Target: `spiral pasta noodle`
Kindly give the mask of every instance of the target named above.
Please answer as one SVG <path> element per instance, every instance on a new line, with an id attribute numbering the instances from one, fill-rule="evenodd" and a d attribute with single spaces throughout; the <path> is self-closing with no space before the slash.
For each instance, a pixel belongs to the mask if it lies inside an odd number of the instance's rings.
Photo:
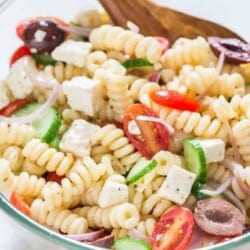
<path id="1" fill-rule="evenodd" d="M 211 51 L 208 43 L 204 38 L 200 37 L 197 38 L 192 40 L 188 39 L 187 39 L 180 44 L 178 44 L 174 47 L 166 51 L 161 58 L 161 61 L 164 67 L 165 68 L 169 68 L 178 71 L 182 66 L 186 64 L 195 65 L 200 65 L 209 66 L 209 64 L 214 63 L 214 57 L 212 51 Z"/>
<path id="2" fill-rule="evenodd" d="M 250 134 L 250 120 L 246 119 L 242 119 L 242 120 L 238 122 L 234 125 L 232 129 L 235 137 L 236 143 L 239 149 L 239 151 L 244 161 L 250 163 L 250 143 L 248 139 L 248 138 Z"/>
<path id="3" fill-rule="evenodd" d="M 22 172 L 20 175 L 16 176 L 12 173 L 10 168 L 10 164 L 7 160 L 3 159 L 0 159 L 0 186 L 4 188 L 9 191 L 13 192 L 13 191 L 17 192 L 21 195 L 33 197 L 38 197 L 41 192 L 41 191 L 45 184 L 45 179 L 43 178 L 38 178 L 38 177 L 34 175 L 30 175 L 26 172 Z"/>
<path id="4" fill-rule="evenodd" d="M 23 151 L 23 155 L 29 160 L 37 164 L 37 165 L 42 167 L 45 166 L 47 171 L 51 172 L 56 171 L 57 174 L 61 176 L 63 175 L 69 170 L 73 167 L 75 161 L 72 155 L 68 154 L 67 155 L 61 152 L 59 152 L 54 148 L 50 148 L 48 144 L 44 143 L 39 139 L 32 139 L 24 146 Z"/>
<path id="5" fill-rule="evenodd" d="M 9 161 L 10 167 L 12 171 L 17 171 L 21 169 L 23 165 L 24 159 L 23 155 L 22 154 L 22 149 L 20 147 L 16 146 L 8 146 L 3 153 L 3 158 Z"/>
<path id="6" fill-rule="evenodd" d="M 52 76 L 60 83 L 64 82 L 65 80 L 69 80 L 73 78 L 73 77 L 80 76 L 88 74 L 87 73 L 85 68 L 81 68 L 76 66 L 72 64 L 66 64 L 62 62 L 58 62 L 54 65 L 49 65 L 45 67 L 44 71 Z"/>
<path id="7" fill-rule="evenodd" d="M 175 127 L 177 130 L 182 130 L 186 133 L 192 133 L 197 136 L 208 138 L 214 138 L 214 137 L 223 139 L 227 139 L 228 131 L 225 125 L 218 119 L 213 119 L 208 115 L 202 115 L 196 112 L 184 111 L 183 112 L 179 110 L 167 108 L 153 103 L 151 103 L 151 108 L 157 113 L 159 117 Z"/>
<path id="8" fill-rule="evenodd" d="M 93 144 L 97 144 L 99 142 L 104 146 L 108 147 L 116 158 L 120 160 L 121 163 L 124 167 L 125 172 L 127 172 L 132 166 L 134 164 L 142 157 L 140 153 L 136 151 L 133 145 L 129 143 L 129 142 L 122 129 L 118 129 L 115 125 L 111 124 L 103 127 L 93 136 Z"/>
<path id="9" fill-rule="evenodd" d="M 35 136 L 35 132 L 32 126 L 21 124 L 15 124 L 15 123 L 8 125 L 8 124 L 4 122 L 0 122 L 0 144 L 5 144 L 14 146 L 14 145 L 18 146 L 22 146 Z"/>
<path id="10" fill-rule="evenodd" d="M 160 89 L 160 85 L 159 84 L 155 82 L 151 82 L 145 79 L 141 78 L 136 80 L 130 84 L 129 91 L 130 96 L 132 97 L 134 102 L 135 102 L 142 99 L 144 95 L 148 95 L 151 92 L 155 90 Z"/>
<path id="11" fill-rule="evenodd" d="M 47 172 L 45 171 L 47 171 L 45 166 L 40 166 L 33 162 L 27 159 L 26 158 L 23 162 L 22 167 L 23 171 L 27 171 L 26 172 L 32 175 L 41 176 Z"/>
<path id="12" fill-rule="evenodd" d="M 194 67 L 190 65 L 184 65 L 180 71 L 179 79 L 181 87 L 183 84 L 187 89 L 187 94 L 194 96 L 202 93 L 207 90 L 208 91 L 207 95 L 214 96 L 223 95 L 226 97 L 231 97 L 236 94 L 243 95 L 245 91 L 245 85 L 244 80 L 239 73 L 227 74 L 218 75 L 218 74 L 215 68 L 206 68 L 199 65 Z M 208 87 L 213 83 L 213 88 Z"/>
<path id="13" fill-rule="evenodd" d="M 238 182 L 236 178 L 240 178 L 244 186 L 248 189 L 250 188 L 250 167 L 248 166 L 244 168 L 242 167 L 244 166 L 239 166 L 233 171 L 237 171 L 237 173 L 238 177 L 234 177 L 232 180 L 232 184 L 231 187 L 236 196 L 241 200 L 245 200 L 247 199 L 249 195 L 242 187 Z"/>
<path id="14" fill-rule="evenodd" d="M 73 213 L 69 210 L 64 209 L 60 208 L 57 209 L 49 212 L 44 202 L 40 199 L 36 199 L 32 202 L 31 209 L 31 213 L 32 217 L 40 223 L 43 224 L 54 227 L 54 228 L 59 230 L 64 233 L 69 234 L 81 234 L 87 232 L 88 226 L 86 219 L 77 215 L 77 214 Z"/>
<path id="15" fill-rule="evenodd" d="M 212 163 L 207 166 L 207 178 L 208 178 L 212 179 L 216 181 L 223 182 L 227 180 L 232 174 L 231 171 L 222 164 L 220 163 Z"/>
<path id="16" fill-rule="evenodd" d="M 137 209 L 133 204 L 129 203 L 125 203 L 111 207 L 105 208 L 101 208 L 97 206 L 91 206 L 93 207 L 86 206 L 75 210 L 79 215 L 85 217 L 87 220 L 89 226 L 93 228 L 103 228 L 107 229 L 118 228 L 123 228 L 128 229 L 132 228 L 136 226 L 140 219 L 140 217 L 139 213 Z"/>
<path id="17" fill-rule="evenodd" d="M 106 172 L 106 167 L 103 163 L 98 165 L 89 157 L 84 157 L 82 163 L 80 161 L 76 161 L 74 165 L 71 170 L 66 173 L 67 178 L 63 178 L 60 185 L 53 183 L 47 183 L 42 191 L 43 196 L 49 210 L 53 210 L 56 207 L 64 206 L 64 208 L 72 206 L 72 200 L 74 204 L 76 198 L 79 197 L 80 202 L 80 195 L 88 189 L 103 176 Z"/>
<path id="18" fill-rule="evenodd" d="M 143 35 L 137 34 L 129 30 L 125 30 L 120 27 L 108 25 L 104 25 L 99 28 L 94 29 L 91 33 L 89 38 L 92 45 L 94 49 L 99 50 L 97 49 L 104 50 L 109 50 L 124 51 L 125 54 L 139 58 L 146 58 L 153 63 L 155 63 L 159 61 L 161 53 L 160 45 L 154 38 L 150 37 L 144 37 Z"/>

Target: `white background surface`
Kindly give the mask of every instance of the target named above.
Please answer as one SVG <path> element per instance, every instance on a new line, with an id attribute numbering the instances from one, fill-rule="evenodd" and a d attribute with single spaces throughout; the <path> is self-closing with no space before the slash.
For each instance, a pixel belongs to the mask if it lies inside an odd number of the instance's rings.
<path id="1" fill-rule="evenodd" d="M 15 37 L 15 24 L 20 20 L 26 17 L 38 15 L 53 15 L 64 18 L 67 20 L 77 11 L 83 8 L 84 6 L 90 8 L 96 5 L 96 1 L 90 0 L 51 0 L 47 1 L 41 0 L 16 0 L 5 12 L 0 15 L 0 79 L 4 77 L 8 69 L 8 61 L 13 49 L 22 43 Z M 250 41 L 250 30 L 248 26 L 249 21 L 250 1 L 248 0 L 166 0 L 158 0 L 158 2 L 169 5 L 179 10 L 188 12 L 191 14 L 216 21 L 229 27 L 237 32 L 248 41 Z M 62 249 L 51 245 L 34 236 L 11 220 L 0 210 L 0 250 L 55 250 Z M 46 1 L 50 4 L 45 4 Z"/>

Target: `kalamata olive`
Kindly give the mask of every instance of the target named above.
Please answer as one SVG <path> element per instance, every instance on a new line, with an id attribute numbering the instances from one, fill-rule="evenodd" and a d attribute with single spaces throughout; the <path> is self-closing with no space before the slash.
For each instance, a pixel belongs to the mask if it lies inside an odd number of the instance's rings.
<path id="1" fill-rule="evenodd" d="M 237 208 L 230 203 L 224 200 L 216 198 L 210 198 L 208 199 L 202 200 L 198 202 L 195 208 L 194 217 L 196 224 L 204 231 L 210 234 L 221 236 L 233 236 L 242 234 L 243 230 L 244 230 L 245 218 L 238 208 Z"/>
<path id="2" fill-rule="evenodd" d="M 208 37 L 208 41 L 214 53 L 218 56 L 219 56 L 219 54 L 223 52 L 225 55 L 225 61 L 229 63 L 234 64 L 246 63 L 250 62 L 250 44 L 242 42 L 242 41 L 238 40 L 240 39 L 230 38 Z"/>
<path id="3" fill-rule="evenodd" d="M 48 20 L 40 20 L 33 22 L 27 26 L 23 33 L 23 40 L 26 46 L 29 47 L 32 53 L 41 53 L 50 52 L 57 46 L 65 40 L 65 35 L 66 37 L 65 31 L 61 30 L 55 22 Z"/>

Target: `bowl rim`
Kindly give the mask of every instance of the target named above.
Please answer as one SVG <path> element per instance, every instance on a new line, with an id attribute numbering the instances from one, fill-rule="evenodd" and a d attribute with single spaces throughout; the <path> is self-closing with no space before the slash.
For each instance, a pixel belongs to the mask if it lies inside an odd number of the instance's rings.
<path id="1" fill-rule="evenodd" d="M 14 207 L 5 196 L 4 194 L 0 193 L 0 207 L 5 213 L 27 229 L 35 233 L 44 239 L 46 239 L 63 247 L 73 250 L 104 250 L 104 248 L 99 247 L 80 242 L 73 240 L 45 227 L 24 214 Z M 227 250 L 232 249 L 248 242 L 250 243 L 250 233 L 237 237 L 229 241 L 215 245 L 209 246 L 210 247 L 201 248 L 199 249 L 206 250 Z"/>

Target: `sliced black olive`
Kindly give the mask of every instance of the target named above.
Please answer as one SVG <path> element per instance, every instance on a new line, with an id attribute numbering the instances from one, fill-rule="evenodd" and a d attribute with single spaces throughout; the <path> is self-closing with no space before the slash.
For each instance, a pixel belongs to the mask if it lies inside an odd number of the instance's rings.
<path id="1" fill-rule="evenodd" d="M 233 236 L 242 234 L 244 229 L 245 218 L 238 208 L 237 208 L 230 203 L 222 199 L 214 198 L 210 198 L 208 199 L 202 200 L 198 202 L 195 208 L 194 217 L 196 224 L 204 231 L 210 234 L 221 236 Z"/>
<path id="2" fill-rule="evenodd" d="M 225 61 L 228 63 L 234 64 L 249 63 L 250 61 L 250 44 L 245 43 L 237 39 L 233 38 L 228 38 L 212 37 L 208 37 L 208 41 L 211 47 L 211 48 L 216 55 L 219 56 L 219 54 L 223 52 L 225 55 Z"/>
<path id="3" fill-rule="evenodd" d="M 54 22 L 49 20 L 39 20 L 32 23 L 27 26 L 23 33 L 23 40 L 26 46 L 29 47 L 32 53 L 43 53 L 50 52 L 61 43 L 65 40 L 66 33 L 58 27 L 57 23 Z"/>

